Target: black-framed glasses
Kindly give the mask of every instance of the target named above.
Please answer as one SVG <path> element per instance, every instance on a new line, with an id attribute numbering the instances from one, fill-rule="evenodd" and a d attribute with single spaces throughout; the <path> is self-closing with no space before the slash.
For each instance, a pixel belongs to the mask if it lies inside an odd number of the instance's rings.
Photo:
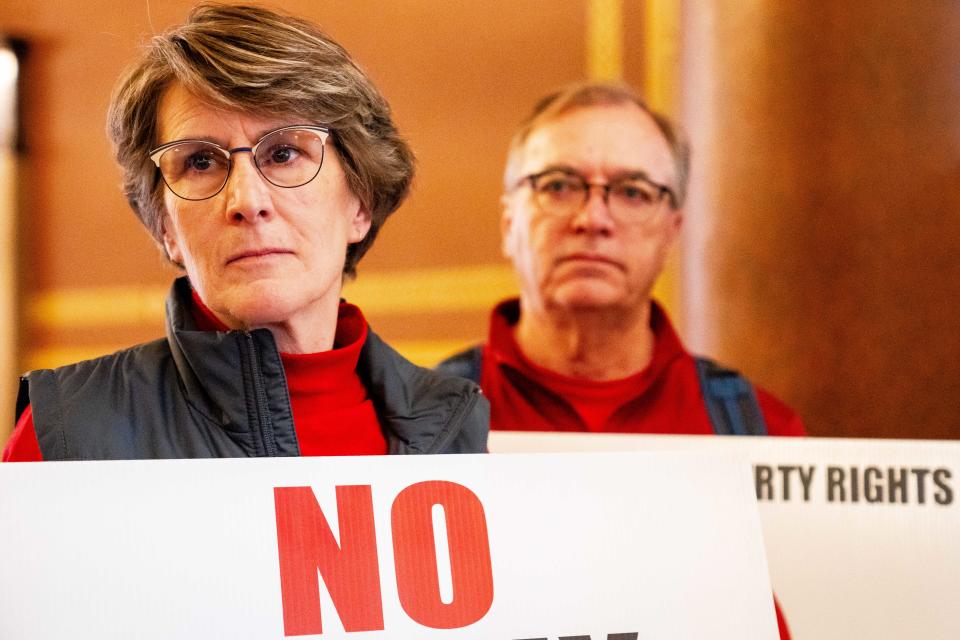
<path id="1" fill-rule="evenodd" d="M 676 207 L 676 196 L 670 188 L 652 181 L 642 175 L 627 175 L 606 183 L 593 183 L 575 171 L 559 168 L 553 168 L 525 176 L 518 181 L 517 186 L 529 183 L 536 205 L 546 213 L 556 215 L 571 215 L 587 205 L 592 189 L 597 188 L 602 189 L 602 198 L 613 216 L 626 220 L 642 218 L 658 211 L 664 200 L 668 201 L 672 209 Z"/>
<path id="2" fill-rule="evenodd" d="M 252 146 L 228 149 L 209 141 L 188 139 L 169 142 L 151 151 L 148 156 L 156 164 L 167 187 L 178 197 L 188 200 L 205 200 L 221 192 L 227 181 L 233 164 L 232 154 L 242 152 L 250 152 L 260 175 L 271 184 L 285 188 L 293 188 L 307 184 L 318 175 L 323 162 L 325 145 L 331 130 L 325 126 L 303 125 L 281 127 L 268 132 Z"/>

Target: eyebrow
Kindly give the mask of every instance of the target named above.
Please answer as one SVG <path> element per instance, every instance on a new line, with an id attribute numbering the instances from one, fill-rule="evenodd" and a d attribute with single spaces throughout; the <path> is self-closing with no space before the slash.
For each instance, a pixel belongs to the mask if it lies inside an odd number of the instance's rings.
<path id="1" fill-rule="evenodd" d="M 209 142 L 229 151 L 230 146 L 219 141 L 208 135 L 200 135 L 198 136 L 188 136 L 175 138 L 167 142 L 161 142 L 159 145 L 169 144 L 174 142 L 189 141 L 198 141 Z M 298 126 L 296 125 L 279 125 L 266 128 L 257 132 L 254 141 L 250 146 L 260 141 L 263 137 L 272 132 L 288 126 Z M 306 126 L 315 126 L 313 125 L 303 125 Z"/>
<path id="2" fill-rule="evenodd" d="M 161 146 L 178 142 L 193 141 L 199 141 L 212 143 L 225 149 L 229 148 L 220 142 L 212 138 L 212 136 L 206 136 L 200 135 L 198 136 L 186 136 L 173 138 L 167 141 L 158 141 L 158 146 Z"/>
<path id="3" fill-rule="evenodd" d="M 659 184 L 659 182 L 654 180 L 645 170 L 638 170 L 626 169 L 613 172 L 608 175 L 608 182 L 615 182 L 632 179 L 641 179 Z M 558 163 L 548 165 L 536 173 L 543 174 L 553 172 L 560 172 L 569 175 L 579 176 L 584 177 L 583 173 L 570 165 Z"/>

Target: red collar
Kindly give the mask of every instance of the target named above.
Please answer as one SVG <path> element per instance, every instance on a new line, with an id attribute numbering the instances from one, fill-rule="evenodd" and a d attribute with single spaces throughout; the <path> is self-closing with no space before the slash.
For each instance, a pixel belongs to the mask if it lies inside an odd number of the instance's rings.
<path id="1" fill-rule="evenodd" d="M 360 308 L 341 300 L 339 307 L 334 347 L 328 351 L 306 354 L 280 353 L 291 395 L 320 393 L 327 394 L 346 393 L 348 397 L 354 398 L 360 394 L 359 380 L 355 372 L 360 353 L 367 337 L 368 326 Z M 192 293 L 193 305 L 191 311 L 198 329 L 204 331 L 227 331 L 231 330 L 203 303 L 195 289 Z"/>

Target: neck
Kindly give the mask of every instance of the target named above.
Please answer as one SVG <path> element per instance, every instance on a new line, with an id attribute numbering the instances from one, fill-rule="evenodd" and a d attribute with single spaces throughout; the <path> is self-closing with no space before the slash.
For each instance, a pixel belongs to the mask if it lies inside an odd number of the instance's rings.
<path id="1" fill-rule="evenodd" d="M 598 381 L 620 379 L 638 373 L 648 366 L 652 358 L 654 338 L 650 325 L 650 305 L 648 301 L 637 309 L 623 310 L 556 311 L 532 308 L 521 301 L 521 313 L 519 321 L 514 330 L 515 339 L 524 355 L 538 366 L 569 377 Z"/>
<path id="2" fill-rule="evenodd" d="M 331 350 L 335 343 L 339 314 L 339 297 L 328 297 L 291 314 L 281 321 L 244 322 L 227 313 L 214 311 L 205 304 L 197 292 L 193 289 L 194 317 L 200 330 L 249 330 L 263 328 L 270 330 L 273 335 L 279 351 L 288 354 L 304 354 L 317 353 Z"/>
<path id="3" fill-rule="evenodd" d="M 280 353 L 301 354 L 317 353 L 331 350 L 335 342 L 338 318 L 339 297 L 331 303 L 326 301 L 323 309 L 312 308 L 301 313 L 292 315 L 281 322 L 263 324 L 253 328 L 268 328 L 273 335 Z"/>

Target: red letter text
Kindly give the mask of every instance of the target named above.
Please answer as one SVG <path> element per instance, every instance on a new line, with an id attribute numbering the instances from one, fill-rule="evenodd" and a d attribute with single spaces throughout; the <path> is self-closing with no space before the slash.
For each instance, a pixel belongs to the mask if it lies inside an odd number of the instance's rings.
<path id="1" fill-rule="evenodd" d="M 399 600 L 403 608 L 412 619 L 425 626 L 440 629 L 460 628 L 475 623 L 487 613 L 493 601 L 493 579 L 487 529 L 483 507 L 476 495 L 463 485 L 445 481 L 429 481 L 411 485 L 398 495 L 392 506 L 392 530 Z M 444 511 L 449 551 L 453 598 L 448 605 L 441 600 L 432 516 L 433 505 L 440 505 Z"/>
<path id="2" fill-rule="evenodd" d="M 338 544 L 310 487 L 278 487 L 274 488 L 284 626 L 286 636 L 322 633 L 318 574 L 319 570 L 346 632 L 383 630 L 383 618 L 371 488 L 366 486 L 336 486 L 340 544 Z"/>

